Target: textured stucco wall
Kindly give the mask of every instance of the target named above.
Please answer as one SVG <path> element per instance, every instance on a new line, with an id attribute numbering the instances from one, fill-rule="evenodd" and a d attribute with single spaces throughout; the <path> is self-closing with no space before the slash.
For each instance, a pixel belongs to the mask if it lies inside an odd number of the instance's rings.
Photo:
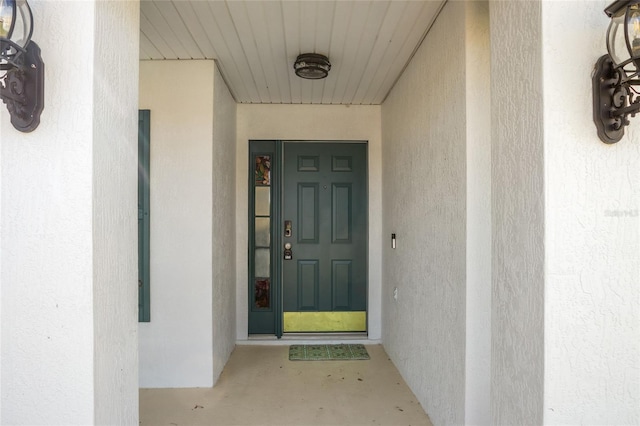
<path id="1" fill-rule="evenodd" d="M 542 3 L 542 32 L 544 88 L 544 117 L 546 210 L 545 219 L 546 239 L 544 413 L 544 424 L 640 424 L 640 216 L 640 116 L 633 118 L 624 138 L 616 145 L 607 145 L 599 141 L 592 119 L 591 86 L 590 73 L 598 57 L 606 53 L 605 36 L 609 19 L 602 13 L 609 0 L 588 2 L 564 2 L 546 1 Z"/>
<path id="2" fill-rule="evenodd" d="M 214 61 L 141 61 L 140 66 L 140 109 L 151 109 L 150 150 L 150 191 L 151 243 L 150 248 L 151 296 L 151 322 L 139 324 L 140 387 L 208 387 L 213 385 L 212 277 L 213 159 L 213 147 Z"/>
<path id="3" fill-rule="evenodd" d="M 137 202 L 138 73 L 139 69 L 139 1 L 114 2 L 96 1 L 95 6 L 95 25 L 96 31 L 94 60 L 93 187 L 93 274 L 94 376 L 95 424 L 133 424 L 138 417 L 138 321 Z"/>
<path id="4" fill-rule="evenodd" d="M 135 248 L 135 198 L 137 85 L 137 2 L 96 3 L 87 1 L 67 2 L 31 1 L 35 22 L 34 40 L 40 45 L 45 66 L 45 107 L 39 128 L 27 135 L 12 129 L 4 104 L 0 109 L 2 208 L 0 212 L 2 273 L 0 277 L 2 312 L 1 372 L 2 424 L 85 424 L 104 423 L 138 424 L 135 305 L 136 283 Z M 120 70 L 114 70 L 106 62 L 116 54 Z M 112 81 L 126 74 L 129 81 L 113 85 Z M 98 58 L 94 52 L 97 47 L 107 58 Z M 59 46 L 74 46 L 65 50 Z"/>
<path id="5" fill-rule="evenodd" d="M 237 332 L 238 340 L 246 340 L 248 332 L 248 273 L 247 269 L 248 237 L 247 211 L 248 187 L 248 141 L 252 139 L 275 140 L 345 140 L 368 141 L 369 236 L 369 281 L 368 304 L 368 339 L 381 339 L 380 286 L 382 245 L 389 240 L 383 240 L 381 233 L 382 219 L 380 213 L 382 208 L 381 189 L 381 155 L 380 106 L 286 105 L 258 105 L 238 104 L 237 109 L 236 185 L 237 287 Z"/>
<path id="6" fill-rule="evenodd" d="M 490 2 L 491 46 L 492 176 L 492 297 L 491 402 L 492 424 L 542 424 L 543 398 L 544 350 L 543 346 L 544 284 L 544 182 L 541 26 L 541 3 L 536 1 Z"/>
<path id="7" fill-rule="evenodd" d="M 213 288 L 212 292 L 213 318 L 213 378 L 214 384 L 235 345 L 236 335 L 236 302 L 236 265 L 235 258 L 236 254 L 235 215 L 236 201 L 235 168 L 236 122 L 236 105 L 216 66 L 214 80 L 213 111 L 214 115 L 213 130 L 213 217 L 212 229 L 213 233 Z"/>
<path id="8" fill-rule="evenodd" d="M 448 2 L 405 72 L 382 107 L 384 259 L 383 278 L 383 342 L 387 352 L 435 424 L 463 424 L 465 420 L 465 362 L 466 192 L 466 166 L 465 21 L 465 2 Z M 391 232 L 397 234 L 397 249 L 393 250 L 389 242 Z M 393 289 L 398 288 L 397 302 L 393 297 Z"/>
<path id="9" fill-rule="evenodd" d="M 466 333 L 465 356 L 465 424 L 474 425 L 490 425 L 491 277 L 491 110 L 487 106 L 487 101 L 490 97 L 490 60 L 489 1 L 468 1 L 466 5 L 465 53 L 466 85 L 466 139 L 467 202 L 466 233 L 467 244 L 466 263 Z"/>

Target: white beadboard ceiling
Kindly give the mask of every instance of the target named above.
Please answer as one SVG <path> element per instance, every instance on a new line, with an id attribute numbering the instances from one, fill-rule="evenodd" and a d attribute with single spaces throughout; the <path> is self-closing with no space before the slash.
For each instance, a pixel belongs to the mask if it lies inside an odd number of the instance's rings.
<path id="1" fill-rule="evenodd" d="M 335 1 L 289 0 L 142 0 L 140 22 L 140 60 L 195 59 L 215 59 L 236 101 L 242 103 L 313 104 L 338 104 L 371 105 L 381 104 L 408 63 L 438 14 L 446 0 L 407 1 L 403 0 L 339 0 Z M 328 56 L 332 66 L 329 76 L 322 80 L 305 80 L 295 76 L 292 64 L 300 53 L 318 53 Z"/>

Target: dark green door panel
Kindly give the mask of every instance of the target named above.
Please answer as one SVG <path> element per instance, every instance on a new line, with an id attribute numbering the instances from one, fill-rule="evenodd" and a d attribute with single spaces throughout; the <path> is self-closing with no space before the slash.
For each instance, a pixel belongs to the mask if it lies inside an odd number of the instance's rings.
<path id="1" fill-rule="evenodd" d="M 283 238 L 283 244 L 292 243 L 293 260 L 283 260 L 283 308 L 285 312 L 322 311 L 365 311 L 367 299 L 367 217 L 366 144 L 352 143 L 285 143 L 284 154 L 283 215 L 282 220 L 292 220 L 292 236 Z"/>
<path id="2" fill-rule="evenodd" d="M 150 320 L 150 214 L 150 187 L 149 182 L 150 160 L 150 110 L 139 110 L 138 162 L 138 244 L 139 278 L 138 284 L 139 294 L 139 322 L 150 322 Z"/>
<path id="3" fill-rule="evenodd" d="M 318 304 L 320 286 L 319 277 L 319 264 L 318 260 L 299 260 L 296 262 L 297 270 L 295 292 L 297 295 L 297 310 L 302 311 L 309 310 L 316 311 L 320 308 Z"/>

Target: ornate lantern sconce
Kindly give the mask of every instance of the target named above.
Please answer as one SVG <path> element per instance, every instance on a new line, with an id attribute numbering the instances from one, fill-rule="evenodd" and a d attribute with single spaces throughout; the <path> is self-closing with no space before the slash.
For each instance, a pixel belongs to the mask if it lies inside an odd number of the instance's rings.
<path id="1" fill-rule="evenodd" d="M 611 144 L 619 141 L 624 134 L 624 127 L 630 123 L 628 117 L 634 117 L 636 113 L 640 112 L 640 0 L 617 0 L 606 8 L 605 12 L 611 19 L 607 34 L 607 47 L 608 53 L 599 58 L 596 64 L 592 82 L 593 86 L 594 119 L 600 139 L 606 143 Z"/>
<path id="2" fill-rule="evenodd" d="M 40 49 L 36 43 L 31 40 L 33 29 L 33 19 L 31 10 L 26 0 L 0 0 L 0 98 L 6 105 L 11 117 L 11 123 L 18 130 L 24 132 L 31 132 L 40 124 L 40 116 L 44 106 L 44 66 L 40 54 Z"/>

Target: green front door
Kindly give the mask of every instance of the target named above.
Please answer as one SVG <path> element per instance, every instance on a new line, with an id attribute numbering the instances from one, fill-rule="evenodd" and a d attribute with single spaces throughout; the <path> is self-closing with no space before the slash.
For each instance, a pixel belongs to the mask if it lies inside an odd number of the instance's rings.
<path id="1" fill-rule="evenodd" d="M 281 223 L 283 332 L 325 332 L 366 331 L 367 279 L 367 164 L 366 143 L 319 143 L 284 142 L 283 198 Z"/>

